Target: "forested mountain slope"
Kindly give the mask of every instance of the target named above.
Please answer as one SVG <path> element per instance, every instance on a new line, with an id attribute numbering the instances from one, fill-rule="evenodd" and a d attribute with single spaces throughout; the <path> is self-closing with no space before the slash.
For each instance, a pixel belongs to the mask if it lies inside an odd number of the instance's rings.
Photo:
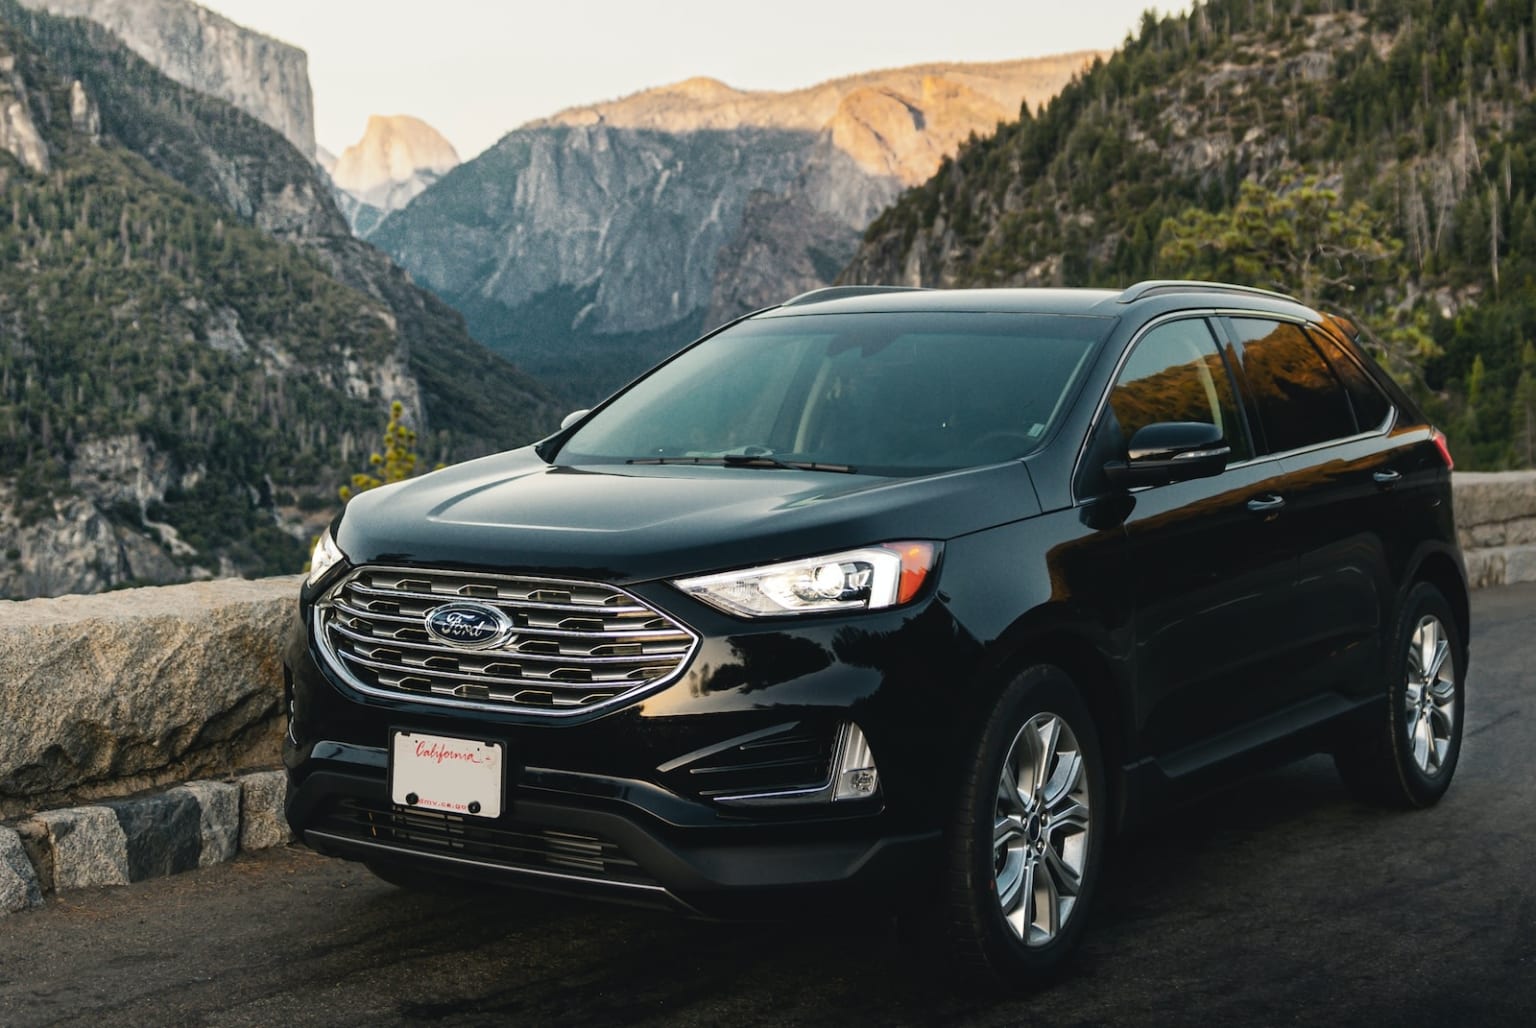
<path id="1" fill-rule="evenodd" d="M 1414 383 L 1448 432 L 1461 466 L 1492 468 L 1536 463 L 1536 16 L 1530 3 L 1501 0 L 1305 0 L 1212 0 L 1179 17 L 1148 17 L 1123 48 L 1072 83 L 1053 102 L 964 149 L 931 180 L 907 192 L 873 223 L 842 281 L 936 285 L 1125 284 L 1147 277 L 1223 277 L 1299 293 L 1310 301 L 1348 308 L 1367 325 L 1396 373 Z"/>
<path id="2" fill-rule="evenodd" d="M 391 400 L 402 400 L 420 426 L 428 459 L 466 456 L 527 441 L 553 425 L 544 390 L 471 340 L 456 313 L 416 286 L 382 254 L 351 237 L 316 169 L 276 132 L 228 105 L 171 83 L 98 26 L 32 12 L 0 0 L 0 384 L 0 596 L 45 595 L 220 573 L 272 573 L 301 567 L 311 521 L 336 502 L 335 486 L 366 464 Z"/>

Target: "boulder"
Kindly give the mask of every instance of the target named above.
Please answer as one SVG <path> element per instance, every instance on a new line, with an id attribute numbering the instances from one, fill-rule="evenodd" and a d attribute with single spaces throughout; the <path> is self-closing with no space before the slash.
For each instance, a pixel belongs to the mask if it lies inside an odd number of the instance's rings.
<path id="1" fill-rule="evenodd" d="M 285 819 L 284 804 L 286 789 L 286 774 L 282 771 L 267 771 L 245 775 L 240 779 L 241 799 L 241 822 L 240 849 L 251 851 L 283 845 L 292 840 L 292 833 Z"/>
<path id="2" fill-rule="evenodd" d="M 16 831 L 0 825 L 0 916 L 43 904 L 43 896 L 36 873 Z"/>
<path id="3" fill-rule="evenodd" d="M 256 581 L 228 580 L 0 604 L 0 817 L 196 777 L 276 764 L 279 757 L 282 684 L 280 646 L 295 608 L 299 579 L 286 577 Z"/>

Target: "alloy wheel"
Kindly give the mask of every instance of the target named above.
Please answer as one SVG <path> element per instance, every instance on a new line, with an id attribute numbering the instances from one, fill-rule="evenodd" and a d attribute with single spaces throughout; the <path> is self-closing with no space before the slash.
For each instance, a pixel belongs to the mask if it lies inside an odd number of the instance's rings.
<path id="1" fill-rule="evenodd" d="M 996 899 L 1012 932 L 1029 947 L 1044 946 L 1055 939 L 1072 914 L 1083 886 L 1083 875 L 1089 852 L 1090 804 L 1089 782 L 1078 741 L 1065 719 L 1044 711 L 1027 721 L 1012 741 L 997 784 L 993 844 Z"/>
<path id="2" fill-rule="evenodd" d="M 1429 776 L 1436 776 L 1444 766 L 1451 749 L 1457 714 L 1457 705 L 1454 664 L 1450 658 L 1450 643 L 1439 619 L 1431 615 L 1421 618 L 1411 638 L 1407 663 L 1404 722 L 1409 749 L 1419 770 Z"/>

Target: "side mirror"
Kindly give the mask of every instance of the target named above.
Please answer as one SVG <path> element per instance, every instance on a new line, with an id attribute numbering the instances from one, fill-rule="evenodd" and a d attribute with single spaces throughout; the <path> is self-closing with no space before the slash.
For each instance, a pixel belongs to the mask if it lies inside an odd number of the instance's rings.
<path id="1" fill-rule="evenodd" d="M 580 409 L 567 414 L 560 423 L 559 429 L 563 431 L 582 419 L 590 413 L 590 409 Z"/>
<path id="2" fill-rule="evenodd" d="M 1146 426 L 1136 432 L 1129 443 L 1127 460 L 1107 462 L 1103 467 L 1110 485 L 1120 489 L 1160 485 L 1219 475 L 1226 467 L 1232 453 L 1221 431 L 1216 425 L 1196 422 L 1163 422 Z"/>

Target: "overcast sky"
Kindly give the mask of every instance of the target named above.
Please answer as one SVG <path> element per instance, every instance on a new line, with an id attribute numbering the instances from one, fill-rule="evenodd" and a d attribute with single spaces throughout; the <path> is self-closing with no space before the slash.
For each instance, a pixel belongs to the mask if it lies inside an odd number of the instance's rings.
<path id="1" fill-rule="evenodd" d="M 467 160 L 515 126 L 570 106 L 604 100 L 697 75 L 716 77 L 737 88 L 788 90 L 854 72 L 934 61 L 988 61 L 1119 46 L 1147 6 L 1173 12 L 1188 8 L 1178 0 L 887 0 L 772 0 L 744 5 L 725 0 L 536 0 L 199 0 L 238 22 L 307 50 L 320 144 L 336 154 L 361 136 L 369 113 L 415 115 L 436 126 Z"/>

